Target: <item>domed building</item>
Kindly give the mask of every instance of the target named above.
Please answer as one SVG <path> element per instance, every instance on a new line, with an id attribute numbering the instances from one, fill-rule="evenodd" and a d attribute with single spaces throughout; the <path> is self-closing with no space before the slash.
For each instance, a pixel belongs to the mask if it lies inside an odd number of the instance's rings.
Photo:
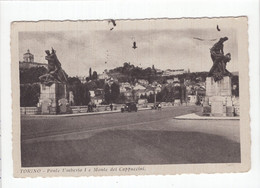
<path id="1" fill-rule="evenodd" d="M 27 53 L 26 52 L 23 56 L 24 62 L 34 62 L 34 55 L 30 53 L 30 51 L 28 48 Z"/>
<path id="2" fill-rule="evenodd" d="M 22 69 L 28 69 L 34 67 L 43 67 L 47 68 L 48 64 L 44 63 L 40 63 L 34 62 L 34 55 L 31 53 L 30 52 L 29 48 L 26 53 L 23 56 L 23 61 L 19 61 L 19 68 Z"/>

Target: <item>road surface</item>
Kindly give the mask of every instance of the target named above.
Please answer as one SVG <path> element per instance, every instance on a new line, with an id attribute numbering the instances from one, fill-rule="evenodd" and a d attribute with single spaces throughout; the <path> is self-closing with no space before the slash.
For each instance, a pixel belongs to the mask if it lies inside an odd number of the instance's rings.
<path id="1" fill-rule="evenodd" d="M 239 120 L 180 120 L 172 119 L 176 116 L 198 112 L 202 108 L 193 106 L 186 107 L 175 107 L 165 108 L 160 111 L 154 110 L 141 111 L 128 113 L 118 113 L 86 116 L 42 118 L 41 117 L 33 118 L 24 117 L 21 121 L 21 154 L 23 167 L 54 166 L 76 166 L 99 165 L 125 165 L 158 164 L 178 164 L 201 163 L 215 163 L 240 162 Z"/>

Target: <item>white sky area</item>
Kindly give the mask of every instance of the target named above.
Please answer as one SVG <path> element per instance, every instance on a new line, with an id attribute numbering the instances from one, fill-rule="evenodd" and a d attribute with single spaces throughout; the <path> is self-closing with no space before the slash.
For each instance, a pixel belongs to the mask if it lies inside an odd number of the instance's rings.
<path id="1" fill-rule="evenodd" d="M 106 69 L 112 69 L 119 66 L 122 66 L 124 62 L 129 62 L 134 65 L 145 68 L 153 65 L 157 68 L 164 70 L 169 69 L 190 69 L 192 72 L 197 71 L 209 71 L 213 63 L 210 57 L 210 48 L 222 37 L 226 36 L 230 39 L 224 43 L 224 53 L 231 53 L 231 60 L 226 67 L 230 72 L 238 71 L 237 58 L 237 47 L 236 29 L 232 28 L 227 25 L 219 25 L 221 31 L 217 31 L 216 26 L 219 24 L 215 21 L 207 26 L 195 22 L 187 21 L 182 25 L 174 20 L 137 20 L 133 21 L 121 20 L 116 20 L 116 27 L 111 31 L 112 24 L 105 21 L 93 21 L 83 22 L 85 27 L 80 27 L 83 23 L 74 24 L 74 27 L 67 30 L 63 28 L 59 30 L 46 29 L 41 31 L 27 31 L 19 33 L 19 60 L 23 61 L 23 55 L 29 48 L 34 57 L 35 62 L 42 63 L 48 63 L 45 59 L 45 50 L 54 48 L 64 70 L 71 76 L 88 76 L 89 67 L 101 74 Z M 137 49 L 132 48 L 134 40 L 136 41 Z M 194 37 L 205 39 L 204 41 L 194 39 Z M 218 39 L 215 41 L 209 41 L 212 39 Z"/>

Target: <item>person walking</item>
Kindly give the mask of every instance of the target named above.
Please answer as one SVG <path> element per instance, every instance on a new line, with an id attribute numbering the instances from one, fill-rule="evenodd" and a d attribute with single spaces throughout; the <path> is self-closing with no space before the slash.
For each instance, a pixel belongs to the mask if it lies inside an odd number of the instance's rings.
<path id="1" fill-rule="evenodd" d="M 158 110 L 161 110 L 162 107 L 160 102 L 158 105 Z"/>
<path id="2" fill-rule="evenodd" d="M 111 112 L 113 110 L 113 106 L 111 102 L 110 106 Z"/>

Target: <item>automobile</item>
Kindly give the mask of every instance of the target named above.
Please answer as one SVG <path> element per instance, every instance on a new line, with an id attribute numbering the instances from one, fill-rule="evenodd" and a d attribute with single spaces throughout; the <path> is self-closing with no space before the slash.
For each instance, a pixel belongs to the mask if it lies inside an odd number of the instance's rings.
<path id="1" fill-rule="evenodd" d="M 161 109 L 161 107 L 160 102 L 158 102 L 150 107 L 152 108 L 150 109 L 158 110 L 156 109 Z"/>
<path id="2" fill-rule="evenodd" d="M 121 108 L 121 112 L 125 112 L 126 111 L 130 112 L 133 111 L 137 112 L 137 108 L 136 103 L 132 102 L 131 102 L 124 104 Z"/>

